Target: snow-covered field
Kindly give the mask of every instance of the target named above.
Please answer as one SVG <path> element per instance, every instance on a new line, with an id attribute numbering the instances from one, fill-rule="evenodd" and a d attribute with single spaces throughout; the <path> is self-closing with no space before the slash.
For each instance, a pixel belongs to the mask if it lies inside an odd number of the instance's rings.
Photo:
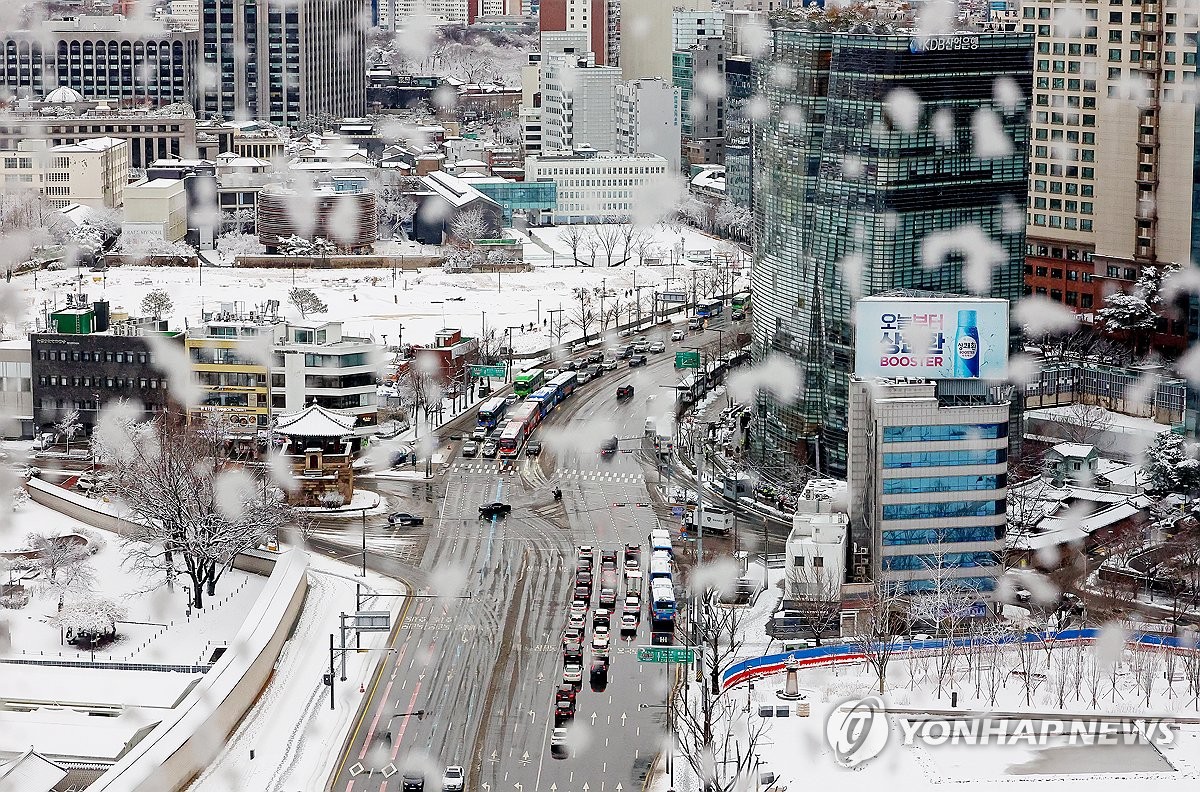
<path id="1" fill-rule="evenodd" d="M 671 267 L 669 253 L 664 253 L 665 265 L 606 267 L 602 251 L 595 267 L 551 266 L 551 255 L 533 243 L 525 245 L 526 260 L 535 266 L 532 272 L 451 274 L 437 268 L 394 273 L 387 269 L 308 270 L 219 268 L 119 267 L 104 273 L 70 270 L 39 273 L 35 289 L 33 275 L 16 276 L 12 284 L 20 289 L 31 320 L 42 316 L 45 310 L 64 307 L 67 295 L 79 289 L 79 275 L 89 300 L 108 299 L 113 309 L 141 316 L 140 302 L 151 290 L 167 290 L 175 305 L 165 317 L 179 329 L 199 323 L 202 311 L 220 310 L 225 303 L 246 311 L 258 310 L 268 299 L 280 300 L 282 314 L 298 321 L 299 313 L 287 300 L 292 285 L 314 290 L 329 307 L 329 312 L 308 316 L 310 320 L 339 320 L 345 322 L 347 334 L 372 337 L 382 343 L 427 343 L 443 327 L 461 328 L 468 336 L 478 336 L 484 327 L 503 337 L 506 328 L 534 324 L 536 331 L 512 331 L 513 346 L 518 351 L 546 348 L 551 342 L 550 320 L 561 321 L 564 341 L 580 334 L 572 324 L 572 289 L 604 287 L 627 305 L 633 304 L 624 292 L 643 285 L 662 290 L 673 275 L 672 290 L 691 289 L 692 272 L 712 272 L 712 265 L 687 262 Z M 687 229 L 684 233 L 687 251 L 731 248 L 728 244 Z M 569 259 L 569 246 L 561 239 L 561 228 L 537 229 L 537 237 L 565 255 L 557 264 Z M 665 252 L 678 234 L 660 226 L 655 232 Z M 649 314 L 650 292 L 643 289 L 644 313 Z"/>

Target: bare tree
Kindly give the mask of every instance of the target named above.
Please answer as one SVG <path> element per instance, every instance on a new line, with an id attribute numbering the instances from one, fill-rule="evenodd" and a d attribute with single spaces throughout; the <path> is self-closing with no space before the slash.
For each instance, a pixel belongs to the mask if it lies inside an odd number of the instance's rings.
<path id="1" fill-rule="evenodd" d="M 895 639 L 898 634 L 904 608 L 904 596 L 900 587 L 892 583 L 877 580 L 872 585 L 865 608 L 866 622 L 860 626 L 860 634 L 856 643 L 857 648 L 876 675 L 880 694 L 884 693 L 888 665 L 896 651 Z"/>
<path id="2" fill-rule="evenodd" d="M 706 792 L 729 792 L 745 788 L 754 768 L 753 755 L 763 733 L 765 720 L 751 718 L 730 695 L 720 695 L 719 685 L 722 674 L 738 657 L 744 634 L 744 610 L 737 606 L 725 606 L 711 601 L 706 604 L 703 618 L 699 619 L 697 641 L 701 654 L 700 684 L 671 695 L 670 710 L 672 717 L 674 737 L 680 748 L 679 752 L 700 782 L 700 788 Z"/>
<path id="3" fill-rule="evenodd" d="M 62 611 L 65 595 L 89 588 L 96 576 L 88 560 L 87 546 L 72 536 L 57 536 L 36 532 L 26 535 L 26 544 L 35 554 L 28 564 L 38 572 L 41 589 L 58 595 L 58 610 Z"/>
<path id="4" fill-rule="evenodd" d="M 55 425 L 55 429 L 63 438 L 66 445 L 66 453 L 70 454 L 70 442 L 78 433 L 82 427 L 80 420 L 80 412 L 76 409 L 68 409 L 61 417 Z"/>
<path id="5" fill-rule="evenodd" d="M 581 264 L 579 257 L 579 251 L 587 235 L 587 227 L 573 224 L 564 227 L 562 233 L 562 237 L 569 247 L 571 251 L 571 255 L 573 264 Z"/>
<path id="6" fill-rule="evenodd" d="M 192 606 L 202 609 L 205 595 L 214 596 L 219 579 L 231 568 L 238 554 L 257 547 L 295 517 L 289 507 L 266 493 L 238 468 L 223 469 L 217 445 L 194 428 L 168 425 L 165 418 L 153 423 L 112 428 L 103 439 L 112 474 L 105 487 L 136 527 L 124 541 L 126 560 L 133 568 L 163 578 L 171 585 L 181 573 L 192 581 Z"/>
<path id="7" fill-rule="evenodd" d="M 787 571 L 788 585 L 801 628 L 815 639 L 817 645 L 821 645 L 823 635 L 836 631 L 840 621 L 841 611 L 841 579 L 832 571 L 833 567 L 823 564 L 819 566 L 807 562 L 817 560 L 797 557 L 807 563 L 801 567 L 789 567 Z"/>
<path id="8" fill-rule="evenodd" d="M 474 208 L 456 213 L 451 221 L 449 231 L 453 241 L 460 245 L 469 247 L 472 243 L 485 237 L 490 230 L 482 209 Z"/>
<path id="9" fill-rule="evenodd" d="M 596 227 L 589 227 L 583 237 L 582 243 L 589 255 L 589 266 L 595 267 L 596 263 L 596 255 L 600 245 L 600 241 L 597 232 Z"/>
<path id="10" fill-rule="evenodd" d="M 1096 446 L 1099 450 L 1103 450 L 1102 444 L 1103 436 L 1111 427 L 1113 422 L 1112 415 L 1101 406 L 1077 402 L 1054 414 L 1058 436 L 1063 438 L 1066 442 Z"/>
<path id="11" fill-rule="evenodd" d="M 606 257 L 606 263 L 609 268 L 621 264 L 624 259 L 617 260 L 614 264 L 614 257 L 617 248 L 624 236 L 623 226 L 615 223 L 608 223 L 594 227 L 594 234 Z"/>
<path id="12" fill-rule="evenodd" d="M 572 292 L 575 302 L 571 319 L 572 324 L 579 328 L 583 336 L 581 341 L 586 344 L 589 339 L 591 328 L 596 324 L 597 316 L 596 303 L 590 290 L 583 287 L 572 288 Z"/>

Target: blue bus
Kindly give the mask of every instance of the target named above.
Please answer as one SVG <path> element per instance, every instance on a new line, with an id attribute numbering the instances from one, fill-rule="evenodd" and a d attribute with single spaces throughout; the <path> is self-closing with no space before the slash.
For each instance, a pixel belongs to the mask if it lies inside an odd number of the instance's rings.
<path id="1" fill-rule="evenodd" d="M 663 584 L 659 583 L 652 586 L 651 593 L 651 613 L 653 620 L 659 624 L 655 625 L 655 631 L 661 631 L 670 628 L 666 623 L 672 622 L 675 617 L 677 606 L 673 589 L 670 583 Z"/>
<path id="2" fill-rule="evenodd" d="M 535 391 L 529 395 L 525 402 L 538 404 L 540 414 L 543 418 L 548 414 L 553 411 L 557 403 L 557 389 L 552 386 L 545 386 Z"/>
<path id="3" fill-rule="evenodd" d="M 705 301 L 698 303 L 696 313 L 698 317 L 703 318 L 715 317 L 722 315 L 723 309 L 723 301 L 718 298 L 713 300 Z"/>
<path id="4" fill-rule="evenodd" d="M 484 402 L 479 408 L 477 420 L 477 427 L 491 431 L 503 421 L 507 411 L 507 405 L 503 397 L 494 397 Z"/>
<path id="5" fill-rule="evenodd" d="M 560 403 L 574 392 L 578 379 L 575 371 L 564 371 L 555 377 L 548 383 L 548 387 L 553 387 L 556 391 L 556 401 Z"/>

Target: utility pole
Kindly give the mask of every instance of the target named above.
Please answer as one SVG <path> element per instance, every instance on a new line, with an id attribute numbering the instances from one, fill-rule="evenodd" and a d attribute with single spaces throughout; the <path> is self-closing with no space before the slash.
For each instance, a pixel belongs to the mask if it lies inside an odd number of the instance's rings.
<path id="1" fill-rule="evenodd" d="M 635 285 L 633 288 L 636 295 L 635 299 L 637 315 L 637 324 L 640 329 L 641 323 L 642 325 L 641 310 L 640 293 L 642 289 L 647 288 L 645 285 Z"/>

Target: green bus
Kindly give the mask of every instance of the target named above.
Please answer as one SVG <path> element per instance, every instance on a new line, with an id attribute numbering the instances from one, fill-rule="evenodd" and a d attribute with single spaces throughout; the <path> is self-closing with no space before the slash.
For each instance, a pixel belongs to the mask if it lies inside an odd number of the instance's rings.
<path id="1" fill-rule="evenodd" d="M 523 399 L 528 397 L 531 393 L 542 387 L 544 383 L 544 371 L 541 369 L 533 369 L 521 373 L 516 376 L 514 380 L 514 393 L 519 397 Z"/>
<path id="2" fill-rule="evenodd" d="M 745 311 L 750 308 L 751 298 L 750 292 L 742 292 L 734 295 L 732 299 L 732 311 Z"/>

